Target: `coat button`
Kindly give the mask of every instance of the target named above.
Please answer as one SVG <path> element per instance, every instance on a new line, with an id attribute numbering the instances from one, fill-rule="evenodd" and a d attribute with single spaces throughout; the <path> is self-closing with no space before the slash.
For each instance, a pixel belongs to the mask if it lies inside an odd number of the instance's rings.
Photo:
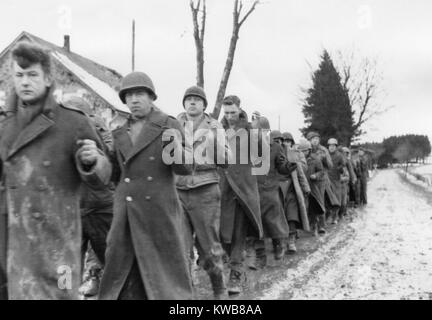
<path id="1" fill-rule="evenodd" d="M 39 212 L 33 212 L 32 214 L 34 218 L 38 219 L 43 215 Z"/>
<path id="2" fill-rule="evenodd" d="M 130 183 L 130 178 L 125 178 L 124 181 L 126 183 Z"/>
<path id="3" fill-rule="evenodd" d="M 42 163 L 44 167 L 47 167 L 51 165 L 51 161 L 47 160 L 46 161 L 42 161 L 44 162 Z"/>
<path id="4" fill-rule="evenodd" d="M 155 157 L 154 156 L 150 156 L 149 159 L 150 161 L 154 161 L 155 159 Z"/>
<path id="5" fill-rule="evenodd" d="M 151 200 L 151 196 L 147 196 L 144 198 L 148 201 Z"/>
<path id="6" fill-rule="evenodd" d="M 147 176 L 147 181 L 153 181 L 153 177 L 149 176 L 148 178 Z"/>
<path id="7" fill-rule="evenodd" d="M 126 201 L 130 202 L 134 201 L 133 200 L 131 196 L 127 196 L 126 199 Z"/>

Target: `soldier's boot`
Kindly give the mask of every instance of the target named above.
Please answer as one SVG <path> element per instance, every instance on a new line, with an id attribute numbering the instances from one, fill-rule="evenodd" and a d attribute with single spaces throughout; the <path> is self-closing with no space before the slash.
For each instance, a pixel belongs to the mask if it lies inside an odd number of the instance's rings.
<path id="1" fill-rule="evenodd" d="M 97 295 L 99 290 L 100 280 L 100 269 L 91 269 L 89 272 L 89 278 L 83 283 L 79 289 L 79 291 L 83 296 L 87 297 L 91 297 Z"/>
<path id="2" fill-rule="evenodd" d="M 274 254 L 274 258 L 275 260 L 279 260 L 282 259 L 285 253 L 285 249 L 281 240 L 282 239 L 273 239 L 272 242 L 273 242 Z"/>
<path id="3" fill-rule="evenodd" d="M 265 248 L 258 248 L 255 250 L 256 254 L 255 264 L 257 268 L 258 269 L 263 269 L 267 264 L 267 258 L 265 250 Z"/>
<path id="4" fill-rule="evenodd" d="M 246 281 L 246 276 L 244 272 L 232 269 L 231 268 L 230 275 L 228 285 L 228 293 L 229 295 L 233 295 L 240 294 L 243 290 L 243 285 Z"/>
<path id="5" fill-rule="evenodd" d="M 331 224 L 334 225 L 336 225 L 338 222 L 338 214 L 337 210 L 333 209 L 332 208 L 330 216 L 331 220 Z"/>
<path id="6" fill-rule="evenodd" d="M 246 263 L 249 269 L 253 270 L 257 270 L 257 267 L 255 261 L 255 256 L 254 241 L 252 240 L 248 240 L 246 246 Z"/>
<path id="7" fill-rule="evenodd" d="M 296 243 L 296 233 L 290 233 L 288 239 L 288 253 L 291 254 L 295 254 L 297 252 Z"/>
<path id="8" fill-rule="evenodd" d="M 323 235 L 326 233 L 325 224 L 325 217 L 324 215 L 320 215 L 318 218 L 318 234 Z"/>
<path id="9" fill-rule="evenodd" d="M 218 268 L 214 268 L 213 270 L 209 272 L 210 281 L 211 283 L 215 300 L 220 300 L 225 298 L 227 293 L 226 291 L 225 280 L 224 281 L 223 271 Z"/>

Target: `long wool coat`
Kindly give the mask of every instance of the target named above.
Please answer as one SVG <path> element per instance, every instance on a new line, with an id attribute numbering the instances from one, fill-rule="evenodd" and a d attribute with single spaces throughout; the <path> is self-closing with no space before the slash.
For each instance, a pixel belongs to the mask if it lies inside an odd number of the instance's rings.
<path id="1" fill-rule="evenodd" d="M 307 162 L 308 166 L 307 170 L 306 175 L 308 179 L 311 190 L 311 194 L 309 196 L 309 201 L 312 196 L 320 207 L 323 214 L 326 210 L 325 205 L 325 201 L 324 197 L 325 191 L 324 178 L 325 174 L 323 166 L 321 160 L 314 155 L 308 155 Z"/>
<path id="2" fill-rule="evenodd" d="M 344 174 L 344 169 L 346 165 L 344 158 L 340 152 L 336 150 L 336 151 L 330 154 L 332 161 L 333 166 L 329 169 L 328 174 L 330 183 L 330 187 L 332 191 L 337 198 L 340 204 L 341 204 L 343 188 L 342 187 L 342 183 L 341 179 L 343 172 Z"/>
<path id="3" fill-rule="evenodd" d="M 312 154 L 316 157 L 321 160 L 324 168 L 324 174 L 323 181 L 325 192 L 325 197 L 327 197 L 331 206 L 340 206 L 340 198 L 334 190 L 330 181 L 329 174 L 329 170 L 333 169 L 333 164 L 332 159 L 329 153 L 328 149 L 320 145 L 316 148 L 312 148 Z"/>
<path id="4" fill-rule="evenodd" d="M 221 224 L 220 228 L 221 236 L 221 240 L 226 243 L 231 243 L 231 238 L 233 234 L 235 213 L 236 204 L 230 201 L 233 197 L 237 198 L 244 210 L 253 228 L 252 235 L 260 239 L 263 235 L 263 231 L 261 217 L 257 179 L 251 172 L 253 159 L 248 155 L 247 164 L 240 164 L 240 143 L 236 143 L 236 135 L 230 134 L 227 130 L 227 137 L 230 148 L 236 155 L 236 164 L 231 164 L 226 170 L 220 170 L 220 174 L 221 178 L 220 182 L 221 194 Z M 245 130 L 249 133 L 250 127 L 246 114 L 243 110 L 240 115 L 240 120 L 237 128 Z M 224 117 L 221 122 L 226 131 L 229 127 L 227 121 Z M 246 144 L 250 147 L 250 138 Z"/>
<path id="5" fill-rule="evenodd" d="M 84 168 L 77 159 L 78 148 L 77 139 L 92 139 L 101 147 L 99 138 L 85 114 L 78 110 L 70 109 L 56 103 L 52 94 L 53 87 L 48 94 L 42 110 L 18 135 L 15 139 L 12 137 L 17 118 L 18 98 L 14 93 L 8 101 L 8 115 L 0 124 L 0 169 L 1 173 L 0 200 L 2 220 L 1 233 L 8 235 L 1 240 L 8 242 L 0 244 L 0 248 L 7 249 L 7 254 L 0 252 L 0 268 L 7 268 L 7 275 L 8 299 L 78 299 L 78 290 L 81 279 L 81 226 L 79 200 L 79 187 L 83 181 L 96 188 L 106 185 L 111 174 L 111 167 L 107 158 L 101 151 L 96 165 L 92 168 Z"/>
<path id="6" fill-rule="evenodd" d="M 286 237 L 288 236 L 289 230 L 288 224 L 284 214 L 282 198 L 279 191 L 281 174 L 290 174 L 288 167 L 289 163 L 284 154 L 283 148 L 278 143 L 272 143 L 270 146 L 270 169 L 268 175 L 261 175 L 257 176 L 260 199 L 260 206 L 264 231 L 264 236 L 276 239 Z"/>
<path id="7" fill-rule="evenodd" d="M 117 299 L 124 285 L 135 258 L 136 259 L 148 299 L 192 299 L 192 287 L 188 266 L 182 226 L 182 215 L 174 178 L 174 173 L 182 175 L 191 173 L 191 166 L 183 164 L 164 164 L 162 155 L 167 143 L 161 139 L 165 130 L 171 128 L 182 131 L 177 120 L 154 107 L 133 146 L 128 133 L 128 123 L 113 131 L 114 147 L 113 167 L 114 173 L 113 179 L 118 182 L 114 198 L 114 215 L 111 229 L 108 235 L 107 242 L 106 263 L 100 289 L 100 299 Z"/>

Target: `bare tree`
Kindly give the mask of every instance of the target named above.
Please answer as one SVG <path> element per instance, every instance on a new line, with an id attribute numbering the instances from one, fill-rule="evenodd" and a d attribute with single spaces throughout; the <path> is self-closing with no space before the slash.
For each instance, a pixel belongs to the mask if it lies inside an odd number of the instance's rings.
<path id="1" fill-rule="evenodd" d="M 384 106 L 382 103 L 382 98 L 385 93 L 382 83 L 383 77 L 382 73 L 379 69 L 377 59 L 365 57 L 358 59 L 354 51 L 348 54 L 338 53 L 339 59 L 339 70 L 341 74 L 341 79 L 343 87 L 348 93 L 351 105 L 354 112 L 354 122 L 355 136 L 357 137 L 365 133 L 362 129 L 363 125 L 372 118 L 389 110 L 392 106 Z"/>
<path id="2" fill-rule="evenodd" d="M 196 1 L 190 0 L 190 7 L 192 12 L 192 16 L 194 31 L 194 37 L 196 49 L 197 73 L 197 85 L 204 88 L 204 40 L 206 21 L 206 1 L 204 0 L 201 3 L 201 0 Z"/>
<path id="3" fill-rule="evenodd" d="M 234 0 L 233 21 L 233 25 L 230 43 L 229 47 L 226 61 L 218 91 L 215 106 L 212 115 L 213 118 L 218 119 L 220 113 L 222 101 L 225 95 L 226 89 L 230 75 L 232 69 L 237 42 L 239 38 L 239 32 L 241 27 L 246 20 L 255 9 L 260 2 L 259 0 L 255 0 L 250 7 L 242 17 L 241 16 L 243 8 L 243 0 Z"/>

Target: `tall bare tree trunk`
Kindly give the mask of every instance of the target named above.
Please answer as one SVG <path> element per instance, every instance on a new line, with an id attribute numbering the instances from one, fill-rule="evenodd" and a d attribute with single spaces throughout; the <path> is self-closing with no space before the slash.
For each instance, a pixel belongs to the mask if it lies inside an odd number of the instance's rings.
<path id="1" fill-rule="evenodd" d="M 247 12 L 241 20 L 240 15 L 243 7 L 242 0 L 234 0 L 233 22 L 233 26 L 231 38 L 226 61 L 224 69 L 218 91 L 215 106 L 211 116 L 215 119 L 218 119 L 220 114 L 222 102 L 225 94 L 233 64 L 237 42 L 239 38 L 239 32 L 242 25 L 253 11 L 254 11 L 256 6 L 259 2 L 258 0 L 254 1 L 251 7 Z"/>
<path id="2" fill-rule="evenodd" d="M 204 0 L 201 4 L 201 0 L 197 0 L 196 5 L 193 0 L 191 0 L 190 5 L 192 13 L 192 17 L 194 29 L 194 37 L 196 49 L 197 74 L 196 81 L 197 85 L 204 88 L 204 41 L 206 18 L 206 1 Z M 199 13 L 201 10 L 201 26 L 199 20 Z"/>

